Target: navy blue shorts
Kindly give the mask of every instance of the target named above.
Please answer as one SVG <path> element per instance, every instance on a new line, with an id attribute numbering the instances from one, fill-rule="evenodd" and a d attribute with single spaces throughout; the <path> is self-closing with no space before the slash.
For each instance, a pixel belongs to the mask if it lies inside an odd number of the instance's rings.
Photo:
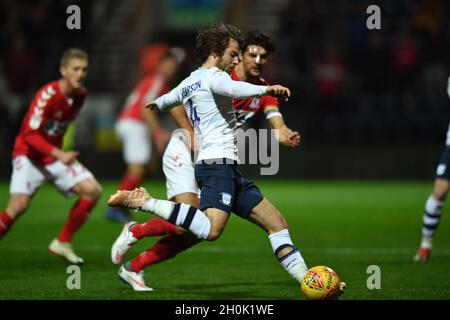
<path id="1" fill-rule="evenodd" d="M 201 191 L 200 204 L 200 210 L 204 210 L 208 208 L 216 208 L 224 211 L 228 213 L 232 212 L 243 218 L 248 218 L 252 210 L 263 198 L 261 191 L 253 183 L 248 180 L 243 178 L 238 170 L 237 164 L 212 164 L 200 163 L 195 165 L 195 177 Z"/>
<path id="2" fill-rule="evenodd" d="M 450 147 L 445 147 L 438 165 L 436 171 L 436 177 L 442 179 L 449 180 L 450 182 Z"/>

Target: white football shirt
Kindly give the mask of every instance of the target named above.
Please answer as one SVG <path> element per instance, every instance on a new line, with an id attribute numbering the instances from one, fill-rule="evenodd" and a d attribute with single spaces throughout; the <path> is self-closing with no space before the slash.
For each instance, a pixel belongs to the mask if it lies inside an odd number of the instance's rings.
<path id="1" fill-rule="evenodd" d="M 237 126 L 237 123 L 232 101 L 232 97 L 241 98 L 259 97 L 266 93 L 267 86 L 261 86 L 239 81 L 234 81 L 226 72 L 222 71 L 215 67 L 207 68 L 202 67 L 194 71 L 175 88 L 168 93 L 160 97 L 156 101 L 157 107 L 162 111 L 166 111 L 179 104 L 183 104 L 186 112 L 193 125 L 196 135 L 199 151 L 197 162 L 202 160 L 224 158 L 238 161 L 237 144 L 237 140 L 234 132 Z"/>

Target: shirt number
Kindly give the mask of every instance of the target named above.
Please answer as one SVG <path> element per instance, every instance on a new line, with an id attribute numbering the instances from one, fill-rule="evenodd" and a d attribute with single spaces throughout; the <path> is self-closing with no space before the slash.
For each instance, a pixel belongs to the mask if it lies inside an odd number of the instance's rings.
<path id="1" fill-rule="evenodd" d="M 191 99 L 189 99 L 187 100 L 189 107 L 189 111 L 190 119 L 195 130 L 197 130 L 200 134 L 200 126 L 199 128 L 200 123 L 200 119 L 197 113 L 196 109 L 197 108 L 193 106 L 193 103 Z"/>

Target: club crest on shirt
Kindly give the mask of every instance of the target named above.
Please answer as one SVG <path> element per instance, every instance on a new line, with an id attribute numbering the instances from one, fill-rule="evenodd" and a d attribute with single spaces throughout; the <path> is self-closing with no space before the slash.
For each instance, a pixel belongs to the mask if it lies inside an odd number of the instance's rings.
<path id="1" fill-rule="evenodd" d="M 260 98 L 253 98 L 249 106 L 252 109 L 258 109 L 259 107 Z"/>
<path id="2" fill-rule="evenodd" d="M 232 196 L 228 193 L 223 192 L 219 194 L 221 195 L 221 197 L 220 202 L 225 205 L 228 206 L 232 205 L 231 204 L 231 202 Z"/>

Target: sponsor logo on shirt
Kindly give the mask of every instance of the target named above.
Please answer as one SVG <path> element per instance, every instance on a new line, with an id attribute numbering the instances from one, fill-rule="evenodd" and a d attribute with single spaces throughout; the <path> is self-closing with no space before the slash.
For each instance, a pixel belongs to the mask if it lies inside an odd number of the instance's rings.
<path id="1" fill-rule="evenodd" d="M 63 134 L 66 130 L 70 123 L 71 122 L 61 122 L 53 120 L 48 119 L 45 123 L 44 125 L 44 129 L 47 134 L 51 136 L 55 136 Z"/>

